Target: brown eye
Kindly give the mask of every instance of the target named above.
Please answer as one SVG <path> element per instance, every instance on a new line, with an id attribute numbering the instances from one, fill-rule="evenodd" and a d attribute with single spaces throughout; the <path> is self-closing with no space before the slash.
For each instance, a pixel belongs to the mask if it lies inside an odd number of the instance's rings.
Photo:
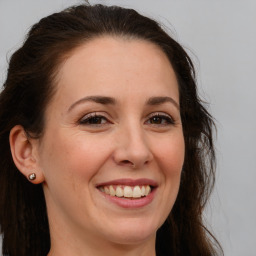
<path id="1" fill-rule="evenodd" d="M 172 118 L 168 115 L 162 114 L 153 114 L 155 115 L 151 115 L 151 116 L 146 123 L 154 125 L 167 125 L 174 124 L 174 122 Z"/>
<path id="2" fill-rule="evenodd" d="M 103 116 L 94 114 L 90 114 L 86 116 L 82 119 L 81 119 L 79 123 L 83 125 L 99 125 L 107 123 L 109 121 Z"/>
<path id="3" fill-rule="evenodd" d="M 89 124 L 102 124 L 100 123 L 104 122 L 103 117 L 97 116 L 95 117 L 89 118 L 87 122 Z"/>
<path id="4" fill-rule="evenodd" d="M 151 117 L 150 122 L 152 124 L 161 124 L 163 120 L 161 117 L 157 116 L 152 118 Z"/>

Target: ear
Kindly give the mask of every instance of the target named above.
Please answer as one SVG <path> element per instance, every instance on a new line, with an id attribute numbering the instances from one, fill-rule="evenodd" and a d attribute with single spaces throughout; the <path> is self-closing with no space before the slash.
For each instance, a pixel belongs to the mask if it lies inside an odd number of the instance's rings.
<path id="1" fill-rule="evenodd" d="M 43 183 L 44 179 L 43 171 L 40 170 L 38 162 L 38 139 L 29 138 L 21 125 L 17 125 L 11 129 L 9 137 L 9 141 L 13 160 L 16 166 L 23 175 L 31 182 L 35 184 Z M 31 174 L 34 174 L 31 178 Z"/>

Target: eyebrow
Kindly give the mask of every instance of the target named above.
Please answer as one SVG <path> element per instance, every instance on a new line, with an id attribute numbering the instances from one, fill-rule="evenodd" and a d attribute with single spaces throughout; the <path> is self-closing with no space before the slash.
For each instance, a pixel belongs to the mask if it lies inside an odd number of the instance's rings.
<path id="1" fill-rule="evenodd" d="M 173 98 L 169 97 L 163 97 L 159 96 L 161 97 L 152 97 L 147 100 L 146 104 L 149 105 L 160 105 L 165 103 L 168 102 L 172 103 L 178 110 L 180 109 L 179 105 Z"/>
<path id="2" fill-rule="evenodd" d="M 82 98 L 77 101 L 71 105 L 68 109 L 68 113 L 69 112 L 76 106 L 82 103 L 89 102 L 93 102 L 105 105 L 109 105 L 109 104 L 113 105 L 116 104 L 116 100 L 114 98 L 105 96 L 88 96 L 83 98 Z M 147 100 L 146 104 L 149 105 L 160 105 L 165 103 L 168 102 L 172 103 L 179 111 L 179 105 L 173 98 L 169 97 L 166 97 L 160 96 L 158 97 L 152 97 Z"/>
<path id="3" fill-rule="evenodd" d="M 112 105 L 116 103 L 116 100 L 115 99 L 111 97 L 101 96 L 87 96 L 89 97 L 85 97 L 81 99 L 80 99 L 74 103 L 69 107 L 68 112 L 70 111 L 76 106 L 82 103 L 89 102 L 87 101 L 92 102 L 93 102 L 105 105 L 113 104 Z"/>

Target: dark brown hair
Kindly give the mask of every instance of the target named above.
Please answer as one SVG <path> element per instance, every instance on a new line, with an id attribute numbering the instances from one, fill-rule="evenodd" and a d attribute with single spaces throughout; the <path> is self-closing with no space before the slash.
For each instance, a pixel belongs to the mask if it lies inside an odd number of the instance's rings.
<path id="1" fill-rule="evenodd" d="M 92 6 L 85 4 L 72 7 L 44 18 L 32 27 L 22 47 L 15 52 L 10 60 L 7 78 L 0 96 L 0 200 L 0 223 L 3 236 L 3 254 L 7 256 L 45 256 L 50 248 L 50 237 L 45 203 L 42 186 L 29 183 L 26 179 L 17 169 L 12 159 L 9 143 L 9 132 L 15 125 L 19 124 L 23 126 L 28 136 L 40 137 L 44 130 L 44 110 L 54 94 L 54 79 L 60 65 L 67 56 L 77 47 L 87 41 L 100 36 L 108 35 L 131 39 L 137 39 L 149 41 L 161 48 L 169 59 L 175 71 L 179 86 L 180 98 L 180 106 L 185 142 L 185 160 L 183 168 L 179 193 L 173 209 L 166 221 L 157 233 L 156 249 L 157 255 L 187 256 L 200 255 L 208 256 L 217 254 L 217 249 L 222 252 L 220 246 L 203 224 L 202 215 L 204 207 L 208 199 L 214 183 L 215 158 L 212 134 L 213 120 L 198 97 L 195 81 L 195 74 L 192 62 L 182 47 L 164 31 L 158 23 L 139 14 L 135 11 L 114 6 L 108 7 L 101 5 Z"/>

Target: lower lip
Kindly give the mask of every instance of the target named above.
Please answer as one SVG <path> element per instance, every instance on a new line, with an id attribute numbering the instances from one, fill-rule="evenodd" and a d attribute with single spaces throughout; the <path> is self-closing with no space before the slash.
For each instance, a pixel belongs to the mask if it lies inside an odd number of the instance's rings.
<path id="1" fill-rule="evenodd" d="M 146 196 L 141 198 L 135 199 L 128 199 L 120 198 L 115 196 L 111 196 L 100 191 L 98 192 L 102 193 L 105 198 L 111 202 L 123 208 L 140 208 L 150 204 L 153 201 L 157 188 L 154 188 L 149 195 Z"/>

